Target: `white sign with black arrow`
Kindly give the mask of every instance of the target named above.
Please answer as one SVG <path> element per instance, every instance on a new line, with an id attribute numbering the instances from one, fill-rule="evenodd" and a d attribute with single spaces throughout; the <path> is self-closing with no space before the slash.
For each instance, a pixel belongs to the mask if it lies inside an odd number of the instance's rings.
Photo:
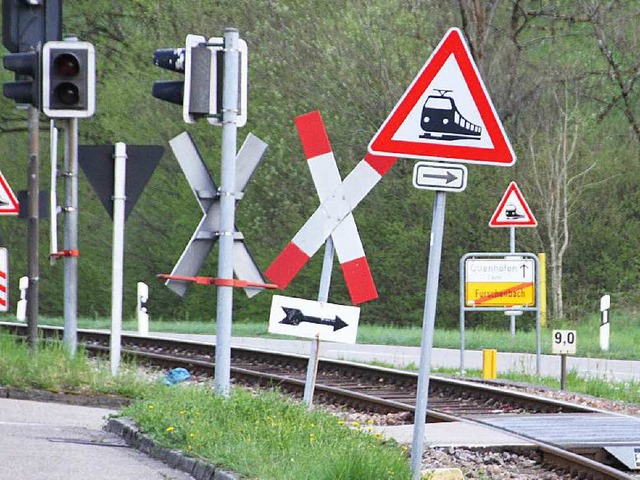
<path id="1" fill-rule="evenodd" d="M 344 343 L 356 343 L 356 338 L 360 311 L 360 307 L 347 306 L 283 296 L 275 295 L 272 297 L 268 333 L 288 335 L 306 338 L 315 338 L 319 334 L 320 340 Z"/>
<path id="2" fill-rule="evenodd" d="M 413 186 L 419 189 L 462 192 L 466 187 L 467 181 L 467 170 L 466 166 L 458 164 L 450 164 L 439 162 L 418 161 L 414 166 L 413 175 Z"/>

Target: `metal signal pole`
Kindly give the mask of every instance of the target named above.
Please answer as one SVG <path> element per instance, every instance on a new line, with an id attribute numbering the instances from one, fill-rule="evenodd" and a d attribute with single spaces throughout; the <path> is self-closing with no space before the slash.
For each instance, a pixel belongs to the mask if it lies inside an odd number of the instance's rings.
<path id="1" fill-rule="evenodd" d="M 77 311 L 78 229 L 78 118 L 68 118 L 65 123 L 65 164 L 64 175 L 65 179 L 64 190 L 64 203 L 63 207 L 65 215 L 64 230 L 64 305 L 63 309 L 64 323 L 63 346 L 73 357 L 76 353 L 77 347 Z"/>
<path id="2" fill-rule="evenodd" d="M 28 135 L 29 139 L 28 166 L 28 268 L 29 285 L 27 292 L 27 311 L 28 343 L 31 348 L 35 347 L 38 338 L 39 282 L 39 265 L 38 261 L 39 241 L 39 113 L 39 109 L 29 105 L 28 112 Z"/>
<path id="3" fill-rule="evenodd" d="M 239 63 L 239 34 L 236 28 L 226 28 L 224 32 L 224 72 L 221 169 L 220 204 L 220 230 L 218 268 L 218 279 L 233 281 L 233 252 L 235 213 L 235 183 L 237 130 Z M 215 374 L 214 385 L 216 393 L 226 396 L 230 394 L 231 341 L 233 301 L 233 286 L 219 285 L 217 293 L 217 330 L 215 356 Z"/>

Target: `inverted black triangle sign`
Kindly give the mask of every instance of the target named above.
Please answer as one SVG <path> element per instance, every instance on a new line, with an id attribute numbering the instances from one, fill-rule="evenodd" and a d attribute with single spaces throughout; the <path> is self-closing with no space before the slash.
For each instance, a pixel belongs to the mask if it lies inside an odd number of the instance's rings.
<path id="1" fill-rule="evenodd" d="M 79 156 L 79 163 L 93 188 L 110 216 L 113 218 L 114 167 L 113 157 L 115 149 L 115 145 L 81 145 L 78 150 Z M 126 197 L 125 208 L 125 220 L 132 210 L 163 155 L 164 147 L 154 145 L 142 146 L 126 145 L 127 156 L 126 167 L 125 192 Z"/>

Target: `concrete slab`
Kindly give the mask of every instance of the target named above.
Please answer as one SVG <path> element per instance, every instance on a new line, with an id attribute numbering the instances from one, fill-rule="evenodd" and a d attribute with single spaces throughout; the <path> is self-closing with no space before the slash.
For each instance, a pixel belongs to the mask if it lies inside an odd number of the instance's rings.
<path id="1" fill-rule="evenodd" d="M 529 446 L 533 444 L 518 437 L 476 424 L 464 422 L 443 422 L 439 423 L 427 423 L 425 431 L 425 446 L 430 447 L 492 447 L 515 446 Z M 395 440 L 401 444 L 411 444 L 413 440 L 413 433 L 414 425 L 403 425 L 399 426 L 374 426 L 374 433 L 380 433 L 386 438 Z"/>
<path id="2" fill-rule="evenodd" d="M 193 478 L 126 446 L 120 437 L 102 430 L 106 416 L 115 412 L 106 409 L 0 398 L 0 480 L 81 480 L 111 480 L 115 478 L 122 480 L 146 479 L 153 480 L 189 480 Z"/>

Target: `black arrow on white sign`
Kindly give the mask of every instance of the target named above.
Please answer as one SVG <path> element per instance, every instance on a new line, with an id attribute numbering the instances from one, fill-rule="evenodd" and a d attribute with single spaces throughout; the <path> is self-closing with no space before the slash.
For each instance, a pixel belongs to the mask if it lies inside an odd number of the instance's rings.
<path id="1" fill-rule="evenodd" d="M 446 175 L 428 174 L 423 174 L 421 178 L 425 178 L 441 179 L 445 180 L 445 183 L 448 184 L 453 181 L 457 179 L 458 177 L 452 174 L 451 172 L 447 171 Z"/>
<path id="2" fill-rule="evenodd" d="M 419 161 L 414 166 L 413 184 L 416 188 L 429 190 L 458 192 L 463 191 L 466 187 L 467 170 L 465 166 L 456 164 L 451 164 L 439 162 L 433 162 Z"/>
<path id="3" fill-rule="evenodd" d="M 285 313 L 286 317 L 279 322 L 283 324 L 296 326 L 303 322 L 321 325 L 325 325 L 333 327 L 333 332 L 348 326 L 340 317 L 336 316 L 332 319 L 321 318 L 304 315 L 300 309 L 281 307 Z"/>

